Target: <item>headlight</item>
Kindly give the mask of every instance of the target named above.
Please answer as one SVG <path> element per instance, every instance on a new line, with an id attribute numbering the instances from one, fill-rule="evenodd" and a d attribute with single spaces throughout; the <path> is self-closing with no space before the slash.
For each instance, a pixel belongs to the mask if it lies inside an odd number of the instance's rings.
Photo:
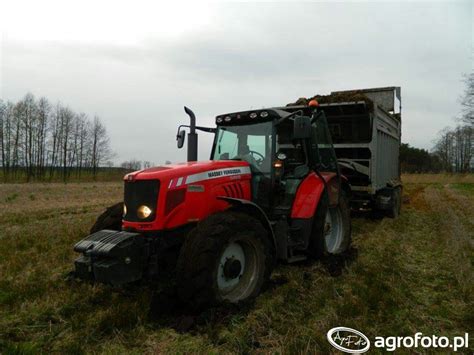
<path id="1" fill-rule="evenodd" d="M 127 213 L 127 208 L 125 204 L 123 206 L 123 217 L 125 217 Z"/>
<path id="2" fill-rule="evenodd" d="M 148 206 L 142 205 L 138 208 L 137 212 L 137 216 L 141 219 L 145 219 L 149 217 L 151 215 L 152 211 Z"/>

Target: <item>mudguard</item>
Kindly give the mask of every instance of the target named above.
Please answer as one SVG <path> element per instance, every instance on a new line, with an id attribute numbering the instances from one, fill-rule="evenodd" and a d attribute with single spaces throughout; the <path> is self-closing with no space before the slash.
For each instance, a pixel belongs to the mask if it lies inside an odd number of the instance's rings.
<path id="1" fill-rule="evenodd" d="M 307 219 L 312 218 L 315 212 L 318 205 L 323 192 L 325 188 L 325 183 L 316 173 L 312 172 L 300 183 L 293 204 L 291 215 L 291 219 Z"/>
<path id="2" fill-rule="evenodd" d="M 227 202 L 232 205 L 235 210 L 239 211 L 239 210 L 250 215 L 259 219 L 264 227 L 268 231 L 271 236 L 271 239 L 274 247 L 274 251 L 276 254 L 277 246 L 275 235 L 271 224 L 268 218 L 263 210 L 259 206 L 252 202 L 248 200 L 241 199 L 221 196 L 217 199 L 223 200 Z"/>

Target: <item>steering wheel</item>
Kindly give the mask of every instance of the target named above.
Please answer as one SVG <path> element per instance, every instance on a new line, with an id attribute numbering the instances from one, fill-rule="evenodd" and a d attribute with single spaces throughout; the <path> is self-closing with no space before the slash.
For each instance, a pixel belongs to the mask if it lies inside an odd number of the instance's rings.
<path id="1" fill-rule="evenodd" d="M 259 166 L 262 164 L 265 158 L 264 157 L 262 154 L 256 151 L 250 150 L 250 153 L 253 157 Z"/>

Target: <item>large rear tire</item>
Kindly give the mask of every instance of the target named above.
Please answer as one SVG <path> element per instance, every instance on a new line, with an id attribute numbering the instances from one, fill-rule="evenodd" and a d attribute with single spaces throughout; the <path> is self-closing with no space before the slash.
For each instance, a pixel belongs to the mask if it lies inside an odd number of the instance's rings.
<path id="1" fill-rule="evenodd" d="M 352 227 L 351 228 L 350 209 L 349 202 L 345 192 L 341 190 L 339 202 L 337 206 L 330 208 L 327 193 L 324 193 L 319 203 L 314 217 L 312 234 L 308 250 L 309 254 L 315 258 L 320 258 L 324 255 L 335 255 L 343 253 L 350 248 Z"/>
<path id="2" fill-rule="evenodd" d="M 107 208 L 106 211 L 101 214 L 97 219 L 95 223 L 92 227 L 90 231 L 91 234 L 101 230 L 107 229 L 112 230 L 121 230 L 122 224 L 123 206 L 123 202 L 121 202 Z"/>
<path id="3" fill-rule="evenodd" d="M 177 266 L 177 289 L 179 298 L 192 309 L 197 310 L 224 302 L 238 303 L 255 297 L 259 294 L 269 278 L 274 265 L 274 251 L 267 232 L 258 220 L 243 213 L 231 212 L 221 212 L 209 217 L 189 233 L 181 250 Z"/>

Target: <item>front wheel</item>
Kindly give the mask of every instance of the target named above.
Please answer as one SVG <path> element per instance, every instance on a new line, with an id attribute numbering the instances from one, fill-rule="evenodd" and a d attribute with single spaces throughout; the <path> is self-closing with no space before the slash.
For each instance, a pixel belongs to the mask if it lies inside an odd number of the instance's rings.
<path id="1" fill-rule="evenodd" d="M 92 234 L 101 230 L 107 229 L 112 230 L 116 230 L 120 231 L 122 226 L 123 202 L 120 202 L 107 208 L 97 219 L 95 223 L 91 228 L 90 233 Z"/>
<path id="2" fill-rule="evenodd" d="M 177 281 L 178 295 L 183 302 L 194 309 L 200 309 L 226 301 L 236 303 L 256 297 L 269 279 L 274 263 L 273 248 L 268 237 L 268 233 L 263 227 L 259 221 L 245 214 L 232 212 L 222 212 L 211 216 L 196 227 L 187 237 L 180 253 L 177 269 Z"/>

